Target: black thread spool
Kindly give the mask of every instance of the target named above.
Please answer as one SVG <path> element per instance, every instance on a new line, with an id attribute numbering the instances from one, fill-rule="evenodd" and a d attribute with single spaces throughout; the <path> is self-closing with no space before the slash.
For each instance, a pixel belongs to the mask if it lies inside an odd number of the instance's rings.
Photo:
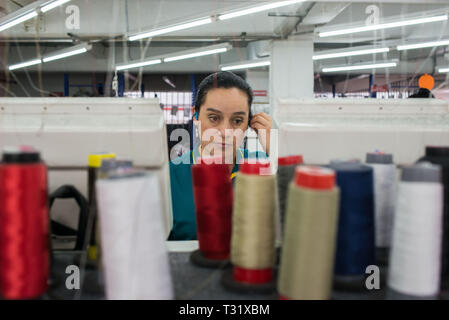
<path id="1" fill-rule="evenodd" d="M 96 228 L 97 212 L 95 185 L 98 175 L 99 169 L 101 166 L 102 160 L 107 159 L 115 158 L 117 156 L 113 153 L 96 153 L 94 154 L 90 154 L 88 158 L 88 198 L 89 208 L 88 229 L 86 235 L 88 238 L 89 245 L 88 250 L 88 267 L 92 268 L 96 268 L 97 254 L 96 239 L 95 232 Z"/>
<path id="2" fill-rule="evenodd" d="M 396 198 L 395 184 L 396 176 L 396 167 L 393 163 L 393 154 L 375 152 L 375 153 L 366 153 L 366 164 L 373 168 L 373 175 L 375 184 L 375 204 L 376 258 L 376 263 L 380 266 L 387 266 L 388 264 L 392 233 L 392 227 L 394 215 L 394 205 Z"/>
<path id="3" fill-rule="evenodd" d="M 425 156 L 419 159 L 418 162 L 427 161 L 441 166 L 442 172 L 442 179 L 444 194 L 443 217 L 443 237 L 442 248 L 441 271 L 441 286 L 440 288 L 442 292 L 441 296 L 445 299 L 449 299 L 449 146 L 426 146 Z"/>
<path id="4" fill-rule="evenodd" d="M 278 188 L 279 209 L 281 228 L 281 232 L 283 235 L 285 217 L 285 213 L 287 197 L 289 183 L 292 181 L 295 174 L 295 169 L 298 165 L 303 164 L 303 157 L 300 155 L 292 155 L 294 156 L 280 157 L 278 159 L 277 184 Z"/>

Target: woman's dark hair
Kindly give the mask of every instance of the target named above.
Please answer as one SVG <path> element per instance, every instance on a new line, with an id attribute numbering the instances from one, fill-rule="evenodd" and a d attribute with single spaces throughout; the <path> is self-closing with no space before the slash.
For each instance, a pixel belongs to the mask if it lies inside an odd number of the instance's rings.
<path id="1" fill-rule="evenodd" d="M 235 88 L 239 89 L 245 93 L 248 97 L 249 115 L 251 115 L 251 107 L 253 99 L 253 93 L 251 88 L 247 82 L 239 76 L 231 72 L 225 71 L 219 71 L 221 72 L 214 73 L 206 77 L 200 84 L 198 88 L 197 95 L 195 100 L 195 104 L 196 112 L 199 114 L 201 106 L 203 105 L 206 99 L 207 94 L 210 90 L 218 88 L 227 88 L 225 89 Z"/>

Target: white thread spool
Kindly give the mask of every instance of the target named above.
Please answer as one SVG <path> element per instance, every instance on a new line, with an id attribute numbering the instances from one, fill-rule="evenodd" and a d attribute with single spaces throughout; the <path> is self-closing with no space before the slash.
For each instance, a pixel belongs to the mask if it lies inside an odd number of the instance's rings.
<path id="1" fill-rule="evenodd" d="M 173 299 L 173 291 L 170 270 L 163 232 L 162 207 L 157 175 L 137 172 L 128 172 L 121 175 L 98 180 L 96 185 L 98 200 L 98 207 L 101 220 L 101 232 L 102 260 L 105 279 L 105 286 L 106 298 L 111 300 L 120 299 Z"/>
<path id="2" fill-rule="evenodd" d="M 398 189 L 398 198 L 395 215 L 388 281 L 388 287 L 400 294 L 414 297 L 433 298 L 438 294 L 440 282 L 440 270 L 442 234 L 443 190 L 441 182 L 441 167 L 425 163 L 415 165 L 403 168 L 401 180 Z"/>
<path id="3" fill-rule="evenodd" d="M 367 153 L 366 159 L 366 163 L 373 168 L 374 180 L 375 204 L 375 230 L 376 248 L 389 248 L 391 245 L 392 232 L 396 197 L 396 167 L 393 161 L 393 157 L 391 154 L 375 153 Z"/>

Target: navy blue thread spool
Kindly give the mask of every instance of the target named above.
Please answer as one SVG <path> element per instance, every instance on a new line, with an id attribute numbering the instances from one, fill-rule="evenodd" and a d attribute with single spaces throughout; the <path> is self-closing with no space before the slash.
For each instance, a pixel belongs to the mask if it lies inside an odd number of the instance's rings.
<path id="1" fill-rule="evenodd" d="M 375 232 L 374 199 L 373 171 L 370 167 L 357 163 L 334 163 L 329 166 L 336 171 L 337 183 L 341 191 L 340 202 L 340 208 L 337 237 L 337 247 L 335 260 L 334 277 L 334 288 L 344 290 L 361 290 L 365 289 L 366 267 L 375 264 Z"/>
<path id="2" fill-rule="evenodd" d="M 442 297 L 445 299 L 449 299 L 449 146 L 426 146 L 425 156 L 419 159 L 418 162 L 427 161 L 441 166 L 442 172 L 442 180 L 444 191 L 443 222 L 443 234 L 441 270 L 441 283 Z"/>

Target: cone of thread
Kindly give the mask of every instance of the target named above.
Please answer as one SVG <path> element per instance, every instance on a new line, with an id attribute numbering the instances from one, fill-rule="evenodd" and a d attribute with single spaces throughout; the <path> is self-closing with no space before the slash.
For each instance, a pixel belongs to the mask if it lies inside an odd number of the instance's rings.
<path id="1" fill-rule="evenodd" d="M 281 296 L 288 299 L 300 300 L 307 299 L 329 299 L 331 293 L 337 228 L 339 191 L 336 187 L 325 190 L 320 190 L 299 186 L 295 182 L 291 182 L 289 186 L 286 216 L 286 221 L 278 285 L 278 290 Z"/>
<path id="2" fill-rule="evenodd" d="M 240 172 L 237 175 L 235 185 L 235 197 L 233 209 L 233 216 L 231 248 L 231 261 L 233 265 L 246 270 L 261 270 L 273 268 L 275 261 L 275 240 L 274 223 L 275 201 L 275 188 L 276 180 L 274 176 L 270 175 L 261 175 L 247 174 Z"/>

